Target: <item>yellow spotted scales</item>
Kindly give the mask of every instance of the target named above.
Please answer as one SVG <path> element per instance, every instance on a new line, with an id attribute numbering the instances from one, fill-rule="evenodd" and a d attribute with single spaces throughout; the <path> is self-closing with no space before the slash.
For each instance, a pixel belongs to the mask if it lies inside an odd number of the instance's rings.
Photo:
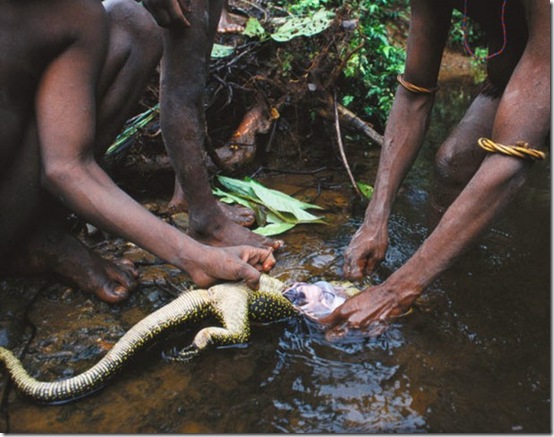
<path id="1" fill-rule="evenodd" d="M 262 273 L 259 290 L 253 291 L 243 283 L 227 283 L 214 286 L 206 290 L 199 289 L 185 292 L 173 301 L 154 312 L 140 321 L 131 328 L 100 361 L 88 370 L 71 378 L 54 382 L 41 382 L 31 377 L 10 350 L 0 347 L 0 360 L 4 365 L 16 388 L 24 395 L 38 402 L 45 403 L 62 403 L 85 396 L 99 389 L 125 365 L 129 358 L 164 332 L 187 323 L 195 323 L 213 315 L 222 325 L 202 328 L 195 337 L 191 346 L 180 352 L 178 359 L 188 360 L 209 345 L 228 345 L 246 342 L 250 335 L 250 321 L 269 322 L 292 316 L 296 313 L 294 306 L 282 295 L 285 285 L 280 281 Z"/>

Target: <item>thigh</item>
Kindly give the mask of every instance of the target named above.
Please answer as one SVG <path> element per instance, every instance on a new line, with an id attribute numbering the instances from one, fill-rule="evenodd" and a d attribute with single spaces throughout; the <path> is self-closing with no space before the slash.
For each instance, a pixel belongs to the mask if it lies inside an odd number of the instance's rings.
<path id="1" fill-rule="evenodd" d="M 100 73 L 98 91 L 98 123 L 96 145 L 96 156 L 101 155 L 113 141 L 136 106 L 153 75 L 161 57 L 163 46 L 160 30 L 150 14 L 138 3 L 133 0 L 109 0 L 103 3 L 109 17 L 109 42 L 107 55 Z"/>

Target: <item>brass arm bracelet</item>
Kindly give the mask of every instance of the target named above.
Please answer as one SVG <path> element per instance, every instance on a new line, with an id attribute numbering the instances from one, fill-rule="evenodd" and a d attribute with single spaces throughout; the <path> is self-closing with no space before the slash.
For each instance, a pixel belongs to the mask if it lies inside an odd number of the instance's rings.
<path id="1" fill-rule="evenodd" d="M 434 94 L 439 88 L 440 87 L 436 86 L 432 88 L 427 88 L 416 85 L 411 83 L 404 79 L 403 74 L 399 74 L 397 77 L 397 80 L 402 87 L 403 87 L 407 90 L 413 93 L 420 94 Z"/>
<path id="2" fill-rule="evenodd" d="M 480 138 L 478 141 L 478 145 L 483 149 L 491 153 L 501 153 L 506 155 L 526 159 L 543 160 L 547 157 L 545 153 L 536 149 L 530 148 L 529 144 L 523 141 L 518 141 L 515 146 L 507 145 L 503 145 L 486 138 Z"/>

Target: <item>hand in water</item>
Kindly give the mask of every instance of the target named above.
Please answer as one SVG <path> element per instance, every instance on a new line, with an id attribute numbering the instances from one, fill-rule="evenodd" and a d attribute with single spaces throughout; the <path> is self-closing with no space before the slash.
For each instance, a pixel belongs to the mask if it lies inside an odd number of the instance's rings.
<path id="1" fill-rule="evenodd" d="M 372 225 L 364 222 L 354 235 L 344 255 L 344 274 L 346 278 L 354 280 L 360 280 L 366 275 L 372 272 L 384 258 L 388 247 L 388 235 L 387 224 L 381 225 L 376 224 Z"/>
<path id="2" fill-rule="evenodd" d="M 352 330 L 356 330 L 365 336 L 376 336 L 382 333 L 390 319 L 403 315 L 413 302 L 421 293 L 414 290 L 410 291 L 405 288 L 401 291 L 385 282 L 379 285 L 370 287 L 348 300 L 329 315 L 318 320 L 322 323 L 330 326 L 326 333 L 326 338 L 331 341 L 343 338 Z"/>

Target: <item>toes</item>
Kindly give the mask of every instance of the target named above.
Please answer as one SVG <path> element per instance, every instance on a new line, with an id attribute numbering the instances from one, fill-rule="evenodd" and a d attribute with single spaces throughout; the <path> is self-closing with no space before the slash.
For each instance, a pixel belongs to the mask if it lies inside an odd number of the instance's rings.
<path id="1" fill-rule="evenodd" d="M 139 272 L 132 261 L 128 259 L 124 258 L 117 261 L 116 260 L 116 264 L 119 268 L 122 271 L 136 279 L 139 277 Z"/>
<path id="2" fill-rule="evenodd" d="M 109 303 L 118 303 L 128 298 L 130 293 L 129 294 L 129 289 L 121 285 L 109 284 L 96 290 L 95 294 L 103 301 Z"/>

